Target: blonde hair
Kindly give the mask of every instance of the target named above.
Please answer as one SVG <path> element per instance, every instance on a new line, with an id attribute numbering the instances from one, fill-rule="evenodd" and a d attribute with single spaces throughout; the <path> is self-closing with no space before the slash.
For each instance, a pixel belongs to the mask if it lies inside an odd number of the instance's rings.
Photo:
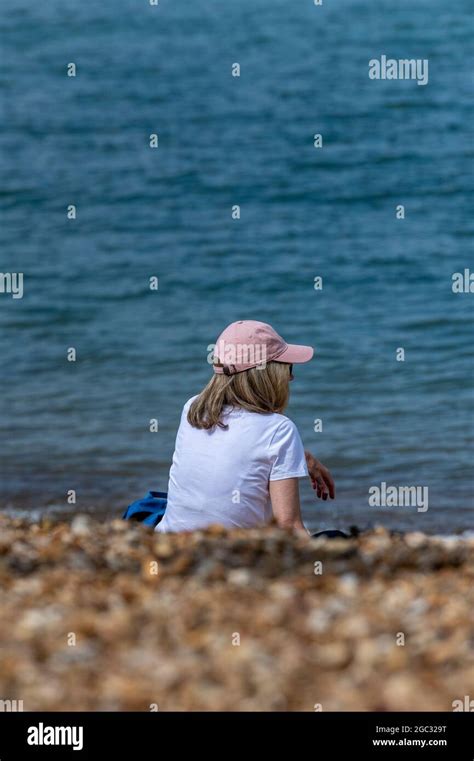
<path id="1" fill-rule="evenodd" d="M 222 414 L 224 405 L 242 408 L 252 412 L 263 413 L 282 412 L 288 403 L 289 394 L 290 364 L 278 362 L 268 362 L 265 367 L 253 368 L 233 375 L 215 374 L 191 405 L 187 417 L 189 423 L 196 428 L 210 430 L 217 426 L 223 428 L 228 428 L 222 421 Z"/>

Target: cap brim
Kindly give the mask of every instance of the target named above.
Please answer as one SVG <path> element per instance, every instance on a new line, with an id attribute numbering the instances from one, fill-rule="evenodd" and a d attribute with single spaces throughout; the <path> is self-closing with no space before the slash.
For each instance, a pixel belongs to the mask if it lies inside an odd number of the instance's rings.
<path id="1" fill-rule="evenodd" d="M 288 344 L 286 349 L 277 357 L 273 360 L 275 361 L 292 364 L 298 364 L 307 362 L 311 360 L 314 354 L 314 349 L 309 346 Z"/>

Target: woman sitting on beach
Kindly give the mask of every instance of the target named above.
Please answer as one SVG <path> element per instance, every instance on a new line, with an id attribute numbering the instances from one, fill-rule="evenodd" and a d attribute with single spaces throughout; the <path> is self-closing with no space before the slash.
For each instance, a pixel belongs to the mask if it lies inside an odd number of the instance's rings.
<path id="1" fill-rule="evenodd" d="M 267 324 L 254 321 L 239 321 L 228 326 L 219 338 L 213 355 L 214 375 L 202 392 L 185 404 L 180 422 L 169 480 L 166 514 L 155 529 L 160 532 L 189 531 L 216 524 L 232 527 L 249 528 L 266 524 L 274 517 L 280 527 L 306 531 L 301 517 L 298 479 L 309 475 L 317 495 L 323 499 L 334 498 L 334 484 L 329 471 L 304 448 L 295 424 L 283 414 L 289 398 L 289 383 L 293 378 L 292 365 L 309 361 L 313 355 L 313 349 L 307 346 L 289 345 Z"/>

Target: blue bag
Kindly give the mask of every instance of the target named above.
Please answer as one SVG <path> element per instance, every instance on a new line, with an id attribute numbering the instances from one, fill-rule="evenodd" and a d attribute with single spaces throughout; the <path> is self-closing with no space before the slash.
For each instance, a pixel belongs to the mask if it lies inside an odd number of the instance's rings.
<path id="1" fill-rule="evenodd" d="M 161 492 L 149 491 L 143 499 L 136 501 L 129 505 L 122 517 L 125 520 L 131 520 L 139 522 L 149 526 L 154 527 L 161 521 L 165 513 L 167 504 L 167 492 Z"/>

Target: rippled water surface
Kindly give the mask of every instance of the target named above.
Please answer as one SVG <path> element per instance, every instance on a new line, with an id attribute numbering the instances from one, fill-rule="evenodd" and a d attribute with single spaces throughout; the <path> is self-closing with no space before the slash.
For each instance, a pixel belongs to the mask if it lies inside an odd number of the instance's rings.
<path id="1" fill-rule="evenodd" d="M 473 294 L 452 294 L 451 274 L 472 265 L 472 146 L 468 44 L 473 31 L 468 2 L 343 0 L 316 8 L 309 0 L 161 1 L 157 7 L 135 2 L 51 0 L 43 4 L 12 0 L 2 11 L 3 34 L 1 167 L 2 234 L 1 271 L 23 271 L 26 292 L 22 300 L 0 294 L 1 352 L 2 508 L 31 510 L 54 506 L 66 510 L 66 490 L 77 489 L 78 508 L 117 513 L 149 488 L 165 488 L 181 405 L 207 380 L 206 348 L 228 322 L 247 317 L 271 322 L 289 340 L 316 345 L 313 363 L 297 370 L 288 414 L 298 423 L 305 445 L 331 467 L 339 489 L 337 503 L 315 504 L 309 484 L 302 487 L 305 518 L 315 527 L 381 522 L 394 527 L 449 532 L 472 526 Z M 412 508 L 370 509 L 368 488 L 379 483 L 429 486 L 430 508 L 425 514 Z M 369 80 L 368 60 L 380 56 L 429 58 L 429 83 Z M 68 204 L 77 205 L 77 220 L 65 218 Z M 149 291 L 148 278 L 159 276 L 159 292 Z M 76 347 L 77 362 L 66 362 L 67 347 Z M 159 419 L 159 433 L 148 432 L 149 418 Z M 77 77 L 66 77 L 67 63 L 76 62 Z M 313 134 L 323 134 L 323 149 L 313 148 Z M 159 135 L 158 150 L 148 147 L 151 132 Z M 231 220 L 231 207 L 241 205 L 241 220 Z M 241 78 L 230 76 L 233 62 L 240 62 Z M 395 207 L 404 204 L 407 218 L 396 219 Z M 323 291 L 314 291 L 314 277 L 323 276 Z M 394 359 L 397 347 L 405 349 L 405 363 Z M 314 432 L 314 419 L 323 419 L 323 432 Z"/>

